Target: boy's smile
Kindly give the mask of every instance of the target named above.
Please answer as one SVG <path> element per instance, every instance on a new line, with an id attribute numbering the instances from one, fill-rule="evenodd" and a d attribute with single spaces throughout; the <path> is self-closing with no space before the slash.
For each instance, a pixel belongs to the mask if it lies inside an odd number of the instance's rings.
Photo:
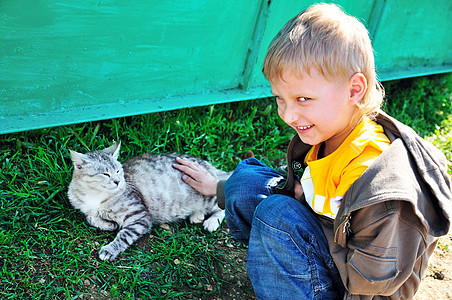
<path id="1" fill-rule="evenodd" d="M 284 122 L 296 130 L 301 140 L 306 144 L 315 145 L 325 142 L 324 156 L 328 155 L 335 151 L 350 133 L 357 124 L 352 124 L 352 120 L 356 110 L 356 102 L 361 99 L 355 96 L 356 87 L 353 81 L 355 74 L 348 80 L 329 81 L 316 69 L 312 68 L 310 74 L 303 72 L 300 77 L 290 71 L 283 72 L 282 76 L 270 81 L 272 92 L 276 97 L 278 108 L 278 113 Z"/>

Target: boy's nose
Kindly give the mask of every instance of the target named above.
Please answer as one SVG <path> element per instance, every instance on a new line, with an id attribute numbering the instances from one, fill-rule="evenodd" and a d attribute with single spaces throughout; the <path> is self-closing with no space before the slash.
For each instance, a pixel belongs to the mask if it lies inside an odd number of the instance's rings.
<path id="1" fill-rule="evenodd" d="M 294 110 L 289 108 L 286 108 L 283 115 L 283 120 L 286 124 L 290 125 L 294 123 L 299 117 L 298 113 Z"/>

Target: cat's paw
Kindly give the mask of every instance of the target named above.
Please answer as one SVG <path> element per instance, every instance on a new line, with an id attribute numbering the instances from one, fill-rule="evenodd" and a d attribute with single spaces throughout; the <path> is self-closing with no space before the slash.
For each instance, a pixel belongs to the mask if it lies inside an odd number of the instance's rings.
<path id="1" fill-rule="evenodd" d="M 203 226 L 206 231 L 213 232 L 217 230 L 220 226 L 225 216 L 225 211 L 223 210 L 219 210 L 215 212 L 208 218 L 208 219 L 204 221 Z"/>
<path id="2" fill-rule="evenodd" d="M 190 223 L 196 223 L 194 224 L 201 223 L 203 220 L 204 222 L 204 213 L 200 212 L 194 212 L 193 214 L 189 216 Z"/>
<path id="3" fill-rule="evenodd" d="M 113 231 L 117 229 L 118 228 L 118 224 L 112 220 L 108 220 L 96 214 L 88 214 L 87 216 L 87 220 L 89 224 L 93 226 L 102 230 L 109 231 Z"/>
<path id="4" fill-rule="evenodd" d="M 216 231 L 219 227 L 221 222 L 222 221 L 215 217 L 212 217 L 203 222 L 203 226 L 206 231 L 212 232 Z"/>
<path id="5" fill-rule="evenodd" d="M 110 244 L 109 244 L 102 247 L 99 252 L 99 257 L 102 261 L 109 260 L 107 261 L 112 261 L 116 259 L 116 257 L 121 253 L 117 249 Z"/>
<path id="6" fill-rule="evenodd" d="M 105 221 L 103 222 L 99 222 L 96 227 L 97 227 L 102 230 L 107 231 L 113 231 L 117 229 L 118 228 L 118 224 L 114 222 L 109 221 Z"/>

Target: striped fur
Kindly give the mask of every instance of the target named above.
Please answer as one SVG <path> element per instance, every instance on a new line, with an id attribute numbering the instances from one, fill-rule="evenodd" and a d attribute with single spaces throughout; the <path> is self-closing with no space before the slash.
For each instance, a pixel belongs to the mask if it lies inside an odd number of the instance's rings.
<path id="1" fill-rule="evenodd" d="M 171 166 L 175 162 L 176 154 L 146 154 L 129 159 L 121 164 L 118 160 L 120 142 L 106 149 L 83 154 L 70 150 L 74 166 L 73 176 L 68 191 L 68 197 L 73 207 L 82 211 L 85 215 L 89 224 L 103 230 L 113 230 L 120 229 L 113 241 L 100 249 L 99 256 L 101 260 L 113 260 L 133 243 L 150 230 L 153 223 L 165 223 L 187 218 L 193 223 L 203 222 L 204 229 L 211 232 L 216 230 L 224 218 L 224 211 L 219 208 L 216 201 L 216 197 L 205 197 L 186 184 L 181 179 L 181 172 Z M 225 179 L 229 174 L 215 168 L 209 163 L 198 158 L 185 155 L 181 155 L 199 163 L 214 175 L 221 179 Z M 204 221 L 206 215 L 211 216 Z"/>

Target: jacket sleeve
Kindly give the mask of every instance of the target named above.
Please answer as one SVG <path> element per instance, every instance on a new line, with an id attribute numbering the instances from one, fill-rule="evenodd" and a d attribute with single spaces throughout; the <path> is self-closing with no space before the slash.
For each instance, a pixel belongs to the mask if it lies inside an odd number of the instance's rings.
<path id="1" fill-rule="evenodd" d="M 380 295 L 385 296 L 398 295 L 402 286 L 406 286 L 403 293 L 406 294 L 407 290 L 414 296 L 414 292 L 418 289 L 422 275 L 428 264 L 428 258 L 431 254 L 436 244 L 435 239 L 423 233 L 421 222 L 414 217 L 414 213 L 411 205 L 402 201 L 387 201 L 360 210 L 350 218 L 349 236 L 346 243 L 346 251 L 345 260 L 342 266 L 338 266 L 345 286 L 349 294 L 356 295 Z"/>
<path id="2" fill-rule="evenodd" d="M 225 208 L 225 185 L 227 180 L 220 180 L 217 185 L 216 193 L 217 197 L 217 204 L 220 208 L 224 210 Z"/>

